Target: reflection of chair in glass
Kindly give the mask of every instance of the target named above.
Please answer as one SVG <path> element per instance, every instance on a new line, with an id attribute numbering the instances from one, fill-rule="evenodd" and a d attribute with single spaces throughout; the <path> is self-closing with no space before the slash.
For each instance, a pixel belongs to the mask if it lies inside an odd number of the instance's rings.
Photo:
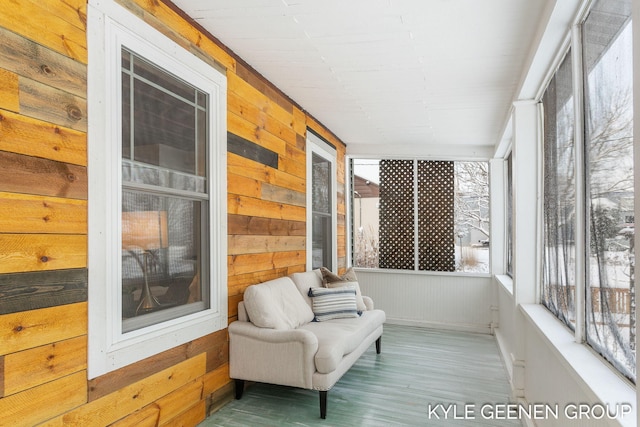
<path id="1" fill-rule="evenodd" d="M 136 311 L 136 315 L 155 310 L 161 305 L 152 293 L 149 286 L 148 279 L 150 264 L 154 263 L 155 255 L 151 250 L 154 250 L 168 247 L 168 236 L 167 215 L 167 211 L 133 211 L 133 212 L 122 212 L 122 248 L 131 251 L 137 249 L 142 250 L 143 259 L 142 270 L 143 270 L 144 282 L 140 299 Z"/>

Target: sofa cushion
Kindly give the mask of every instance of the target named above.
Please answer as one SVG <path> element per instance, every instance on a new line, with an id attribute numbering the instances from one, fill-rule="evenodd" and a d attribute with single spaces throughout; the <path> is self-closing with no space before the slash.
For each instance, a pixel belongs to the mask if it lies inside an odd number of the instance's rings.
<path id="1" fill-rule="evenodd" d="M 356 301 L 356 290 L 352 287 L 341 287 L 336 289 L 322 288 L 309 288 L 309 295 L 312 300 L 312 310 L 315 316 L 313 320 L 317 322 L 340 318 L 352 318 L 358 316 Z"/>
<path id="2" fill-rule="evenodd" d="M 313 320 L 314 314 L 300 294 L 292 280 L 288 276 L 255 285 L 249 286 L 244 292 L 244 304 L 250 321 L 257 326 L 265 328 L 278 329 L 289 329 L 296 328 Z"/>
<path id="3" fill-rule="evenodd" d="M 368 309 L 364 302 L 355 272 L 352 268 L 347 269 L 345 273 L 341 276 L 335 274 L 323 266 L 320 270 L 323 278 L 323 285 L 328 288 L 334 288 L 347 286 L 354 287 L 356 291 L 356 297 L 357 309 L 360 311 L 364 311 Z"/>
<path id="4" fill-rule="evenodd" d="M 303 298 L 308 305 L 311 310 L 312 307 L 312 303 L 311 299 L 308 294 L 310 288 L 323 287 L 323 282 L 322 275 L 319 269 L 314 270 L 305 272 L 294 273 L 290 275 L 291 278 L 295 284 Z"/>
<path id="5" fill-rule="evenodd" d="M 334 371 L 341 361 L 343 357 L 355 350 L 362 342 L 362 341 L 384 323 L 385 319 L 385 313 L 380 310 L 374 310 L 362 313 L 359 318 L 350 318 L 336 319 L 323 322 L 311 322 L 300 327 L 313 333 L 318 338 L 318 349 L 314 358 L 316 369 L 319 373 L 329 373 Z"/>

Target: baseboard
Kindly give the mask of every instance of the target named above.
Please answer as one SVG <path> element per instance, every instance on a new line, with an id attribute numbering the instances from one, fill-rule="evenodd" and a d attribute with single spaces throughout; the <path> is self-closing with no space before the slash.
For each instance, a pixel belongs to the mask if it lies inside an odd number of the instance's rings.
<path id="1" fill-rule="evenodd" d="M 435 322 L 406 319 L 392 318 L 387 317 L 386 322 L 387 324 L 422 327 L 431 329 L 446 330 L 450 330 L 454 331 L 487 334 L 491 334 L 491 328 L 489 324 L 485 325 L 473 324 L 462 324 Z"/>
<path id="2" fill-rule="evenodd" d="M 501 358 L 506 368 L 510 382 L 512 382 L 513 376 L 513 365 L 510 351 L 506 346 L 505 338 L 498 327 L 494 331 L 495 336 Z"/>

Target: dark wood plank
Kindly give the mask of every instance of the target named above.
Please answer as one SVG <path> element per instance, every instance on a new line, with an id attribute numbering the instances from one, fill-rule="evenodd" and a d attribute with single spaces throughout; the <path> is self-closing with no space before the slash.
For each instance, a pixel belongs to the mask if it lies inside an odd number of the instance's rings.
<path id="1" fill-rule="evenodd" d="M 284 220 L 269 218 L 228 214 L 228 235 L 253 235 L 306 236 L 306 223 L 302 221 Z"/>
<path id="2" fill-rule="evenodd" d="M 17 312 L 26 311 L 87 301 L 88 287 L 87 268 L 76 269 L 18 273 L 0 274 L 0 315 Z"/>
<path id="3" fill-rule="evenodd" d="M 227 150 L 230 152 L 276 169 L 278 168 L 278 154 L 230 132 L 227 132 Z"/>
<path id="4" fill-rule="evenodd" d="M 12 153 L 0 151 L 0 191 L 81 199 L 87 199 L 87 171 L 86 167 Z"/>

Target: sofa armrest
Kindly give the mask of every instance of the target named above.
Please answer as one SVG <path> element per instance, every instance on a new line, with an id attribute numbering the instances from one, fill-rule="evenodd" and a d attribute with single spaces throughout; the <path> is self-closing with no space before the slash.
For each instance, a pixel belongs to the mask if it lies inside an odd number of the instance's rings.
<path id="1" fill-rule="evenodd" d="M 228 327 L 230 341 L 229 352 L 230 374 L 231 378 L 312 389 L 312 374 L 316 371 L 314 358 L 318 348 L 318 341 L 315 335 L 309 331 L 302 329 L 279 330 L 257 327 L 250 322 L 234 321 Z"/>
<path id="2" fill-rule="evenodd" d="M 374 304 L 373 299 L 367 296 L 362 296 L 364 302 L 368 312 L 374 309 Z"/>

